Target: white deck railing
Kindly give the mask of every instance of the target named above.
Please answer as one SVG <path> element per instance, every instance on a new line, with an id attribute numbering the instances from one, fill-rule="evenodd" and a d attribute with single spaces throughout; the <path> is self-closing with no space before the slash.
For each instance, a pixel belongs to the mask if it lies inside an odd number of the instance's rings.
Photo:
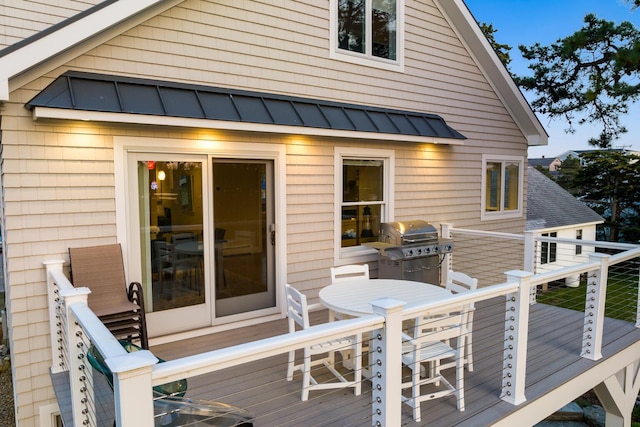
<path id="1" fill-rule="evenodd" d="M 582 357 L 597 360 L 600 356 L 608 269 L 614 264 L 640 256 L 640 248 L 634 246 L 617 255 L 591 254 L 588 262 L 536 275 L 520 270 L 508 271 L 504 283 L 483 287 L 476 291 L 452 296 L 449 300 L 403 310 L 403 302 L 387 300 L 372 302 L 374 315 L 324 324 L 302 331 L 190 356 L 158 364 L 158 359 L 149 351 L 127 353 L 87 306 L 88 288 L 75 289 L 64 274 L 62 261 L 46 261 L 51 326 L 53 373 L 69 372 L 74 425 L 96 425 L 92 377 L 88 374 L 87 353 L 92 345 L 97 349 L 114 375 L 115 418 L 118 426 L 152 426 L 154 422 L 152 387 L 185 378 L 192 377 L 255 361 L 335 338 L 374 331 L 372 391 L 372 425 L 400 425 L 401 407 L 399 396 L 401 391 L 400 358 L 402 342 L 402 320 L 414 318 L 417 314 L 444 313 L 461 304 L 505 296 L 505 328 L 501 399 L 518 406 L 526 400 L 525 382 L 529 310 L 532 292 L 541 284 L 578 274 L 589 273 L 589 279 L 583 330 Z M 449 228 L 447 232 L 459 236 L 466 231 Z M 636 326 L 640 325 L 640 307 L 636 319 Z M 449 257 L 446 266 L 455 262 Z M 584 246 L 590 242 L 578 241 Z"/>

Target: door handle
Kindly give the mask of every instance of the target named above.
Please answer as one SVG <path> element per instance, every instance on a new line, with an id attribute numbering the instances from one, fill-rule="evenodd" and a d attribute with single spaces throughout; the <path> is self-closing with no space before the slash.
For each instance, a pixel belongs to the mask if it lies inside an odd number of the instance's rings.
<path id="1" fill-rule="evenodd" d="M 274 246 L 275 246 L 276 238 L 275 228 L 275 224 L 271 224 L 270 227 L 270 233 L 271 245 Z"/>

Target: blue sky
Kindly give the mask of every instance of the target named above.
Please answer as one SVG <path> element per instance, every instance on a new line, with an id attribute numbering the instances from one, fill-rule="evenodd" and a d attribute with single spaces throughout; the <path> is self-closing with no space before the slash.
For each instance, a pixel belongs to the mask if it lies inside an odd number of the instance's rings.
<path id="1" fill-rule="evenodd" d="M 640 29 L 640 9 L 634 11 L 622 0 L 464 0 L 478 22 L 490 23 L 498 30 L 495 34 L 497 42 L 512 46 L 510 53 L 512 60 L 510 70 L 517 75 L 529 74 L 528 62 L 520 56 L 518 45 L 532 45 L 537 42 L 546 45 L 573 33 L 583 26 L 583 18 L 588 13 L 594 13 L 600 18 L 616 22 L 629 21 Z M 551 121 L 541 116 L 541 122 L 549 134 L 549 144 L 545 147 L 533 147 L 529 149 L 529 158 L 556 156 L 571 149 L 590 149 L 587 140 L 591 137 L 596 137 L 599 133 L 598 129 L 584 125 L 577 128 L 575 134 L 565 134 L 565 125 L 558 120 Z M 639 101 L 621 121 L 628 128 L 628 133 L 618 140 L 614 142 L 614 146 L 627 146 L 640 151 L 640 103 Z"/>

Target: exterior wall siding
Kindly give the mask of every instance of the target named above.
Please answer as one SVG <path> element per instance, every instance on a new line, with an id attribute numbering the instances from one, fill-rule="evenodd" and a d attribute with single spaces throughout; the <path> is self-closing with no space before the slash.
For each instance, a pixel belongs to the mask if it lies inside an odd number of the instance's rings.
<path id="1" fill-rule="evenodd" d="M 38 426 L 38 407 L 55 401 L 49 378 L 50 356 L 45 282 L 43 260 L 67 257 L 68 247 L 116 242 L 113 135 L 199 139 L 201 130 L 51 121 L 34 122 L 23 105 L 60 74 L 69 69 L 252 90 L 436 113 L 468 138 L 462 146 L 306 137 L 300 140 L 291 137 L 227 132 L 219 135 L 228 141 L 286 144 L 287 279 L 313 299 L 328 280 L 333 258 L 335 172 L 333 153 L 336 145 L 395 150 L 395 220 L 423 218 L 436 225 L 450 221 L 457 226 L 521 233 L 525 219 L 480 222 L 481 160 L 483 153 L 526 156 L 526 140 L 443 16 L 430 0 L 406 2 L 405 73 L 398 73 L 329 59 L 329 2 L 303 1 L 246 1 L 240 9 L 235 1 L 189 0 L 92 50 L 12 93 L 2 110 L 2 176 L 4 187 L 4 230 L 8 301 L 19 425 Z M 9 30 L 0 47 L 27 35 L 25 27 L 31 27 L 32 33 L 62 19 L 65 11 L 79 10 L 98 1 L 67 1 L 53 13 L 44 2 L 37 2 Z"/>
<path id="2" fill-rule="evenodd" d="M 53 5 L 51 1 L 41 0 L 3 0 L 0 6 L 0 16 L 3 20 L 4 31 L 0 36 L 0 50 L 8 46 L 10 46 L 49 27 L 77 14 L 100 2 L 102 0 L 57 0 Z"/>

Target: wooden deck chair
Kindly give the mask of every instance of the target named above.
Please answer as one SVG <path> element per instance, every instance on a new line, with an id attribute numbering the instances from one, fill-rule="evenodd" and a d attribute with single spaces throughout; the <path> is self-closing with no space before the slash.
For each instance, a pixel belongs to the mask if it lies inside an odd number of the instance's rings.
<path id="1" fill-rule="evenodd" d="M 455 294 L 470 291 L 476 290 L 478 286 L 478 280 L 466 274 L 449 270 L 447 274 L 446 288 Z M 475 307 L 472 302 L 467 318 L 467 329 L 468 329 L 465 340 L 466 344 L 465 351 L 465 362 L 469 372 L 473 371 L 472 337 L 473 323 L 473 319 Z"/>
<path id="2" fill-rule="evenodd" d="M 413 408 L 413 417 L 416 422 L 421 422 L 421 402 L 432 399 L 453 395 L 457 398 L 457 409 L 463 412 L 465 408 L 464 397 L 464 352 L 468 306 L 463 306 L 460 310 L 452 314 L 439 316 L 422 316 L 416 319 L 416 323 L 414 327 L 413 337 L 403 334 L 403 346 L 402 363 L 411 370 L 411 380 L 402 382 L 402 388 L 411 390 L 410 396 L 402 395 L 402 401 Z M 441 361 L 455 361 L 455 380 L 450 381 L 442 375 Z M 428 363 L 432 365 L 426 378 L 421 378 L 422 363 Z M 450 342 L 456 342 L 455 347 L 450 346 Z"/>
<path id="3" fill-rule="evenodd" d="M 291 382 L 295 370 L 301 370 L 303 374 L 302 401 L 308 400 L 310 390 L 353 387 L 356 396 L 361 394 L 361 364 L 362 358 L 361 337 L 357 335 L 350 337 L 338 339 L 327 342 L 312 345 L 304 348 L 304 359 L 302 364 L 295 365 L 295 351 L 289 351 L 287 370 L 287 380 Z M 287 284 L 286 289 L 288 313 L 289 332 L 295 332 L 297 328 L 306 329 L 310 327 L 308 307 L 306 296 L 291 286 Z M 354 381 L 347 380 L 335 367 L 333 353 L 337 351 L 344 351 L 350 348 L 354 355 Z M 312 374 L 312 368 L 318 365 L 324 365 L 339 381 L 325 381 L 319 382 Z M 312 361 L 312 356 L 321 355 L 326 356 Z"/>
<path id="4" fill-rule="evenodd" d="M 75 287 L 88 287 L 91 291 L 88 297 L 88 304 L 91 309 L 116 338 L 129 341 L 138 340 L 141 348 L 148 349 L 148 343 L 142 286 L 138 282 L 126 283 L 122 253 L 120 244 L 75 248 L 69 248 L 71 281 Z"/>

